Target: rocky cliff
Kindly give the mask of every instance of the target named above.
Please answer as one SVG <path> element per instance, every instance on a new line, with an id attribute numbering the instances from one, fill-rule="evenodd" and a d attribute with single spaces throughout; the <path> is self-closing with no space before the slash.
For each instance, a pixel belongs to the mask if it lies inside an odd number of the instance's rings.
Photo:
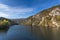
<path id="1" fill-rule="evenodd" d="M 40 12 L 35 15 L 31 16 L 24 20 L 19 23 L 23 25 L 24 25 L 37 26 L 38 26 L 51 27 L 60 27 L 60 5 L 56 6 L 55 6 L 48 9 L 46 9 Z"/>

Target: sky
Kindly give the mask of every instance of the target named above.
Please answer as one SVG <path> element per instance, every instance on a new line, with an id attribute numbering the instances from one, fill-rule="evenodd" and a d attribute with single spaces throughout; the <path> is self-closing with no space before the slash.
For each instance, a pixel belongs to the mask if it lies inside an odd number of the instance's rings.
<path id="1" fill-rule="evenodd" d="M 45 9 L 49 8 L 56 5 L 60 5 L 60 0 L 0 0 L 0 17 L 3 17 L 11 19 L 24 18 L 26 18 L 32 15 L 34 15 L 40 12 Z"/>

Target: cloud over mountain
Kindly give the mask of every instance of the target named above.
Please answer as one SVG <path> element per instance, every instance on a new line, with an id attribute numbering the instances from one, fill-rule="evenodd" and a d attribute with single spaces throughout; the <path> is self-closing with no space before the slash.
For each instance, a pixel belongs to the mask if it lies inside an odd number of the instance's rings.
<path id="1" fill-rule="evenodd" d="M 13 19 L 14 17 L 19 16 L 20 17 L 21 16 L 22 17 L 21 14 L 26 14 L 26 13 L 29 13 L 32 12 L 34 10 L 34 8 L 10 7 L 10 6 L 4 4 L 0 4 L 0 13 L 1 14 L 0 17 L 6 17 L 6 18 L 9 18 L 12 17 Z M 20 16 L 19 15 L 20 15 Z"/>

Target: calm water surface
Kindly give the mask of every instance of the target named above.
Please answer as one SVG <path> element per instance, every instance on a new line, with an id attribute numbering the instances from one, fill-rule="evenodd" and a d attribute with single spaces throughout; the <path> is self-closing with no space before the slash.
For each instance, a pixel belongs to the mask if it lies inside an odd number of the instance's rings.
<path id="1" fill-rule="evenodd" d="M 60 40 L 60 28 L 50 28 L 38 27 L 34 27 L 26 26 L 14 25 L 15 26 L 11 26 L 9 30 L 7 32 L 1 31 L 0 32 L 0 40 Z"/>

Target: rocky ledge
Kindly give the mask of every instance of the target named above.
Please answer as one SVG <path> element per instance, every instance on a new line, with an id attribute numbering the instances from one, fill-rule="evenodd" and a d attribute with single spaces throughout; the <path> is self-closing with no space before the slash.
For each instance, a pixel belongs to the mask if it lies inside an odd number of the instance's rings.
<path id="1" fill-rule="evenodd" d="M 56 5 L 58 6 L 54 6 L 48 9 L 46 9 L 40 12 L 35 15 L 31 16 L 26 19 L 19 22 L 20 24 L 24 25 L 37 26 L 50 27 L 60 27 L 60 5 Z"/>

